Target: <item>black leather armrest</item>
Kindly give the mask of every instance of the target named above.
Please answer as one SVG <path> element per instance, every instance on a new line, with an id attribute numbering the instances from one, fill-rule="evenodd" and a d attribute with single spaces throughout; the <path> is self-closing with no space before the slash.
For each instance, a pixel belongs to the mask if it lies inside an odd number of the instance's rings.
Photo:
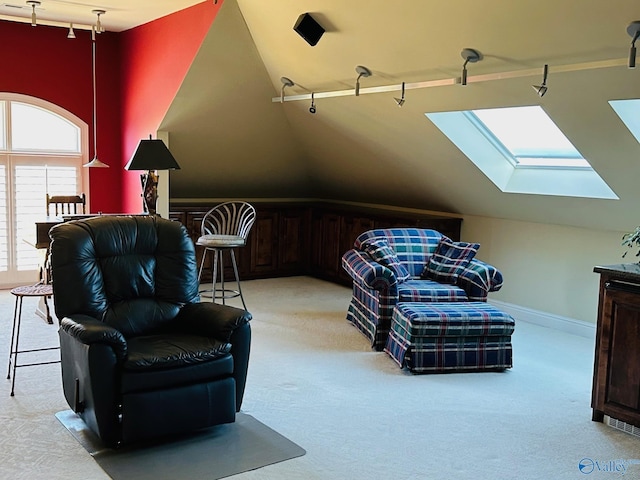
<path id="1" fill-rule="evenodd" d="M 82 343 L 87 345 L 96 344 L 105 344 L 111 346 L 119 360 L 123 360 L 127 354 L 127 343 L 121 332 L 110 326 L 92 317 L 85 315 L 71 315 L 73 316 L 63 318 L 60 324 L 60 330 Z"/>
<path id="2" fill-rule="evenodd" d="M 226 342 L 230 341 L 233 331 L 240 326 L 246 324 L 252 319 L 252 315 L 248 311 L 233 307 L 214 303 L 204 302 L 185 305 L 180 311 L 172 325 L 174 329 L 187 330 L 193 333 L 204 334 Z"/>

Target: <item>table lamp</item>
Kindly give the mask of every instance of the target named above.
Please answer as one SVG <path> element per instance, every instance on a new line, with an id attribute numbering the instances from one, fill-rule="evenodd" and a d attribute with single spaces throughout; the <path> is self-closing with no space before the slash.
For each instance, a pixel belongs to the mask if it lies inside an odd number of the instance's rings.
<path id="1" fill-rule="evenodd" d="M 156 206 L 157 200 L 158 170 L 163 170 L 180 169 L 180 167 L 167 147 L 161 139 L 152 139 L 150 134 L 149 139 L 141 140 L 135 152 L 130 160 L 125 167 L 126 170 L 142 170 L 147 172 L 141 174 L 142 193 L 144 212 L 150 215 L 156 215 Z"/>

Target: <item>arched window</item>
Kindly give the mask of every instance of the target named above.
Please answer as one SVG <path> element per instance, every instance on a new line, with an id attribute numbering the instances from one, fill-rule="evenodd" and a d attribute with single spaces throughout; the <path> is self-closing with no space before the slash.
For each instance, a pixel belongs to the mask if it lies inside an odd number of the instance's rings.
<path id="1" fill-rule="evenodd" d="M 88 141 L 88 125 L 73 114 L 55 105 L 37 98 L 14 94 L 0 93 L 0 284 L 7 285 L 34 281 L 41 262 L 42 253 L 35 249 L 35 222 L 45 219 L 48 214 L 46 210 L 46 195 L 73 195 L 83 192 L 89 197 L 88 176 L 81 166 L 87 161 Z"/>

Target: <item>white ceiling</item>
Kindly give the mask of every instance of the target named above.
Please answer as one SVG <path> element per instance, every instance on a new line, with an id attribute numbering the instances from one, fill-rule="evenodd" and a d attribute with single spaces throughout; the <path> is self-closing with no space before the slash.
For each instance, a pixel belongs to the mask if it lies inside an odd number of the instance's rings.
<path id="1" fill-rule="evenodd" d="M 35 8 L 38 22 L 42 24 L 55 25 L 74 23 L 74 28 L 88 28 L 95 23 L 96 17 L 91 11 L 97 9 L 107 12 L 101 16 L 101 24 L 108 31 L 123 31 L 194 5 L 202 2 L 195 0 L 116 0 L 91 1 L 57 0 L 41 0 L 40 5 Z M 31 18 L 32 8 L 25 0 L 0 1 L 0 19 L 30 22 Z"/>

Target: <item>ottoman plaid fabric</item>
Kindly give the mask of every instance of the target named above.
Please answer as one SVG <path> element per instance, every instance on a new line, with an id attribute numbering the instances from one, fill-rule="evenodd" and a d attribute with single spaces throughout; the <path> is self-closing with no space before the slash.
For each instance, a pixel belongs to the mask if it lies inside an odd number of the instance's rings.
<path id="1" fill-rule="evenodd" d="M 515 327 L 515 321 L 511 316 L 484 302 L 419 303 L 413 302 L 400 302 L 395 307 L 392 316 L 391 329 L 384 349 L 401 368 L 406 367 L 414 373 L 461 371 L 501 370 L 512 367 L 512 351 L 511 336 Z"/>

